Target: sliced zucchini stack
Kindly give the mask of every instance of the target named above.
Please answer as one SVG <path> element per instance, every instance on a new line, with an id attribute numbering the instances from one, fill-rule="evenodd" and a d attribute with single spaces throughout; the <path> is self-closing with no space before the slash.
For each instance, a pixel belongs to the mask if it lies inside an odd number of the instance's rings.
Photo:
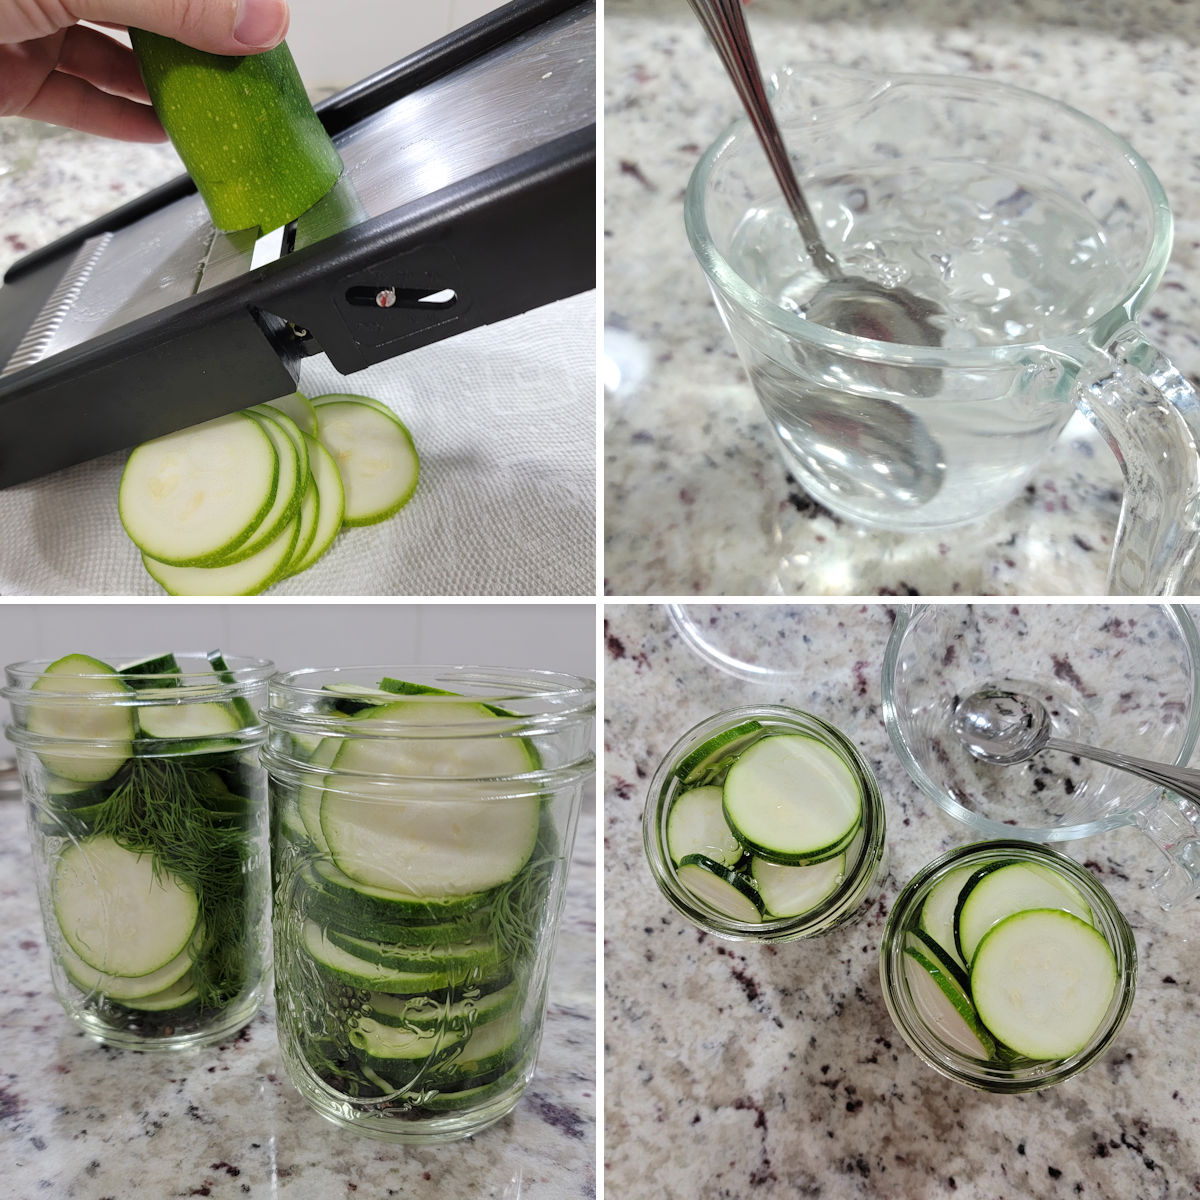
<path id="1" fill-rule="evenodd" d="M 172 595 L 252 595 L 308 569 L 325 554 L 343 526 L 376 524 L 399 511 L 415 492 L 420 467 L 409 431 L 388 408 L 369 398 L 335 394 L 310 400 L 299 393 L 144 443 L 132 452 L 123 471 L 118 501 L 122 525 L 141 553 L 147 572 Z"/>
<path id="2" fill-rule="evenodd" d="M 89 656 L 72 653 L 47 667 L 18 716 L 28 732 L 50 740 L 38 752 L 43 770 L 35 787 L 34 828 L 45 838 L 49 872 L 48 941 L 67 981 L 81 993 L 83 1007 L 128 1032 L 180 1032 L 188 1020 L 201 1021 L 260 983 L 251 974 L 267 895 L 248 867 L 260 823 L 253 782 L 255 763 L 233 736 L 244 720 L 237 701 L 195 699 L 193 678 L 186 694 L 177 657 L 170 653 L 115 668 Z M 213 693 L 221 692 L 222 676 L 213 666 Z"/>
<path id="3" fill-rule="evenodd" d="M 281 796 L 276 837 L 282 868 L 276 905 L 277 968 L 285 1044 L 335 1089 L 349 1097 L 387 1097 L 417 1118 L 455 1110 L 502 1095 L 531 1065 L 542 998 L 529 990 L 544 947 L 547 890 L 562 860 L 551 814 L 533 786 L 500 797 L 482 781 L 523 776 L 541 767 L 536 746 L 513 731 L 510 713 L 443 692 L 434 705 L 418 697 L 440 691 L 385 678 L 378 687 L 330 686 L 330 709 L 363 726 L 361 737 L 326 738 L 309 752 L 319 780 Z M 469 736 L 447 736 L 459 724 Z M 406 781 L 430 779 L 428 790 Z"/>
<path id="4" fill-rule="evenodd" d="M 1018 1058 L 1041 1061 L 1070 1058 L 1087 1047 L 1106 1018 L 1117 986 L 1118 968 L 1111 946 L 1095 927 L 1092 910 L 1082 892 L 1066 877 L 1045 864 L 1001 858 L 979 867 L 961 867 L 938 880 L 926 895 L 916 924 L 904 945 L 905 975 L 911 997 L 930 1029 L 953 1050 L 976 1059 L 1012 1061 Z"/>
<path id="5" fill-rule="evenodd" d="M 864 799 L 858 778 L 839 754 L 811 735 L 769 731 L 757 721 L 747 721 L 713 736 L 689 753 L 674 771 L 678 789 L 665 816 L 665 844 L 679 881 L 696 899 L 722 916 L 749 924 L 805 915 L 826 901 L 846 878 L 847 863 L 855 861 L 862 831 Z"/>

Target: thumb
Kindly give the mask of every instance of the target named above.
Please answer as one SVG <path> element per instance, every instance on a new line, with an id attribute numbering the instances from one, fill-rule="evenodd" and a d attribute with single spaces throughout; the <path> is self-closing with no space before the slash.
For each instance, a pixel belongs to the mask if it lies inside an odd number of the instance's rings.
<path id="1" fill-rule="evenodd" d="M 78 19 L 140 28 L 169 37 L 198 49 L 224 55 L 242 55 L 271 48 L 283 40 L 289 23 L 288 0 L 76 0 L 71 9 Z"/>

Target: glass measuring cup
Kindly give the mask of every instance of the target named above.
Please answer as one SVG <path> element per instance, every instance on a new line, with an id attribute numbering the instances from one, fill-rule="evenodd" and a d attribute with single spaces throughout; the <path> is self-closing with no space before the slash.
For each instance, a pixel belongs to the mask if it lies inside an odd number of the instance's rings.
<path id="1" fill-rule="evenodd" d="M 901 608 L 885 652 L 882 675 L 883 715 L 893 746 L 911 777 L 940 808 L 979 835 L 1047 843 L 1081 839 L 1123 826 L 1140 828 L 1163 854 L 1162 870 L 1151 886 L 1164 909 L 1181 903 L 1200 893 L 1200 815 L 1195 806 L 1132 774 L 1065 754 L 1041 753 L 1024 763 L 1002 766 L 974 759 L 950 726 L 956 702 L 983 686 L 1004 686 L 1036 696 L 1049 710 L 1055 734 L 1182 765 L 1188 763 L 1200 734 L 1200 637 L 1189 613 L 1178 605 L 930 605 Z"/>
<path id="2" fill-rule="evenodd" d="M 1143 339 L 1135 322 L 1166 268 L 1173 224 L 1165 194 L 1150 168 L 1123 140 L 1084 114 L 1045 97 L 991 81 L 915 75 L 880 76 L 816 64 L 778 74 L 772 102 L 810 205 L 843 271 L 903 286 L 941 307 L 942 346 L 912 346 L 847 335 L 805 320 L 805 304 L 823 280 L 807 259 L 758 143 L 744 119 L 735 122 L 702 156 L 688 185 L 684 225 L 720 312 L 772 426 L 787 468 L 813 496 L 835 513 L 864 526 L 914 532 L 962 524 L 1002 507 L 1017 495 L 1078 406 L 1096 425 L 1120 461 L 1127 485 L 1108 578 L 1113 594 L 1169 594 L 1194 591 L 1198 568 L 1190 510 L 1200 498 L 1200 418 L 1195 393 L 1174 367 Z"/>

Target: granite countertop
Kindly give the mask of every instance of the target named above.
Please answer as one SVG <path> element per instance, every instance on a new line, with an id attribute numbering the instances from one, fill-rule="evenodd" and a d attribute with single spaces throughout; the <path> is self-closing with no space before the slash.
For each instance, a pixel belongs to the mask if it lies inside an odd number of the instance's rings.
<path id="1" fill-rule="evenodd" d="M 1102 594 L 1122 490 L 1120 472 L 1110 452 L 1082 416 L 1075 416 L 1022 495 L 1002 512 L 968 527 L 907 536 L 857 530 L 816 505 L 784 472 L 764 418 L 689 251 L 682 223 L 682 194 L 700 152 L 740 110 L 731 87 L 688 7 L 674 0 L 610 0 L 605 13 L 606 591 L 612 595 Z M 1200 374 L 1198 263 L 1200 188 L 1193 141 L 1200 94 L 1195 75 L 1200 7 L 1161 0 L 1130 6 L 1114 0 L 1034 0 L 1014 6 L 983 0 L 819 0 L 799 6 L 789 0 L 754 0 L 747 11 L 765 71 L 793 62 L 816 61 L 883 70 L 949 72 L 994 79 L 1030 88 L 1075 105 L 1128 139 L 1161 178 L 1177 218 L 1173 258 L 1142 323 L 1189 379 Z"/>
<path id="2" fill-rule="evenodd" d="M 0 1070 L 0 1192 L 12 1200 L 123 1200 L 136 1194 L 151 1200 L 202 1196 L 220 1200 L 283 1196 L 293 1200 L 473 1197 L 483 1200 L 584 1200 L 595 1196 L 595 816 L 590 806 L 581 817 L 551 981 L 548 1015 L 535 1077 L 513 1113 L 471 1139 L 436 1147 L 399 1147 L 342 1131 L 315 1114 L 286 1079 L 269 1007 L 228 1044 L 186 1053 L 151 1056 L 101 1047 L 70 1024 L 53 996 L 20 803 L 0 800 L 0 1025 L 7 1035 Z"/>
<path id="3" fill-rule="evenodd" d="M 885 605 L 726 606 L 699 614 L 737 628 L 745 653 L 760 662 L 799 669 L 791 684 L 749 682 L 714 668 L 679 641 L 661 607 L 609 604 L 606 609 L 605 780 L 605 1175 L 607 1194 L 625 1200 L 791 1200 L 795 1197 L 955 1197 L 977 1200 L 1080 1196 L 1115 1200 L 1192 1195 L 1200 1186 L 1200 1015 L 1194 992 L 1200 976 L 1196 902 L 1165 914 L 1146 888 L 1158 853 L 1130 828 L 1064 847 L 1096 872 L 1134 928 L 1141 969 L 1131 1016 L 1106 1053 L 1089 1071 L 1045 1092 L 996 1097 L 949 1082 L 926 1066 L 897 1034 L 881 998 L 877 954 L 885 917 L 902 884 L 935 855 L 973 839 L 923 796 L 890 748 L 880 709 L 879 668 L 894 613 Z M 878 904 L 862 922 L 815 941 L 761 947 L 707 936 L 676 914 L 654 885 L 641 848 L 641 812 L 650 776 L 676 737 L 716 710 L 751 702 L 792 704 L 826 716 L 858 744 L 877 776 L 886 805 L 890 871 Z"/>

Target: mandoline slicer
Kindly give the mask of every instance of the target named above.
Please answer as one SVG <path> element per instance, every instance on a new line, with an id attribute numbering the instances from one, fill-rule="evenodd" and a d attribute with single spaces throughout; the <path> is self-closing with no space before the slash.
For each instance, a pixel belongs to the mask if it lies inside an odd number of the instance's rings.
<path id="1" fill-rule="evenodd" d="M 317 106 L 347 166 L 341 181 L 318 204 L 273 237 L 217 233 L 189 178 L 181 177 L 15 263 L 0 288 L 0 488 L 294 391 L 302 357 L 323 351 L 343 374 L 596 286 L 595 0 L 517 0 Z"/>

